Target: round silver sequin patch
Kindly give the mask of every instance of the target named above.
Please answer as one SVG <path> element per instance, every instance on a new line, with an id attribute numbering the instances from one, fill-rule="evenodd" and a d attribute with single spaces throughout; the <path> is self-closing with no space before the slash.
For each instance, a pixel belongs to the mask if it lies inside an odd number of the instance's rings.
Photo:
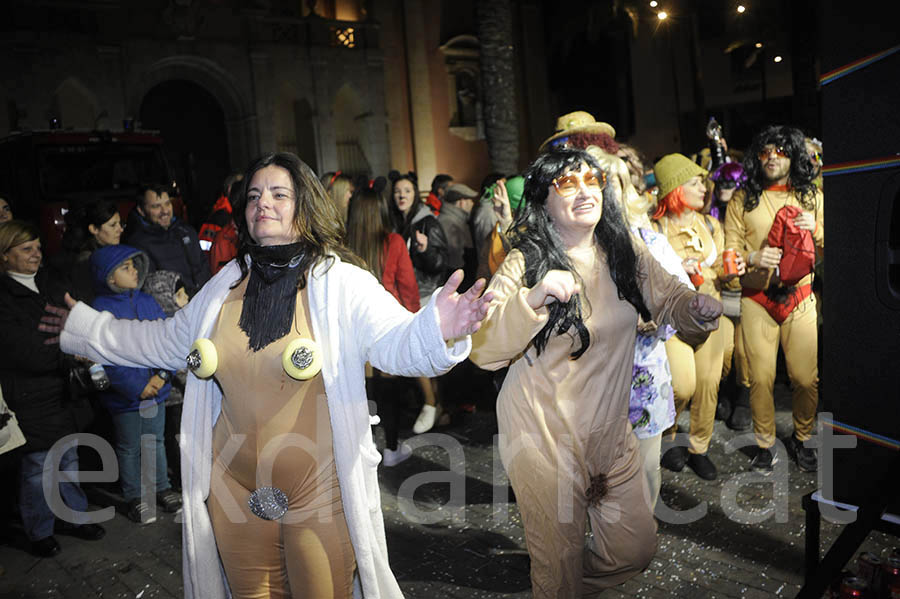
<path id="1" fill-rule="evenodd" d="M 197 370 L 201 365 L 202 361 L 199 350 L 193 349 L 189 354 L 186 359 L 186 363 L 188 368 L 192 371 Z"/>
<path id="2" fill-rule="evenodd" d="M 288 508 L 288 499 L 285 493 L 280 489 L 273 487 L 262 487 L 253 491 L 249 496 L 248 503 L 251 512 L 258 517 L 265 520 L 276 520 L 281 518 L 286 512 Z"/>
<path id="3" fill-rule="evenodd" d="M 313 353 L 308 347 L 300 347 L 293 352 L 291 359 L 292 364 L 299 369 L 306 369 L 313 363 Z"/>

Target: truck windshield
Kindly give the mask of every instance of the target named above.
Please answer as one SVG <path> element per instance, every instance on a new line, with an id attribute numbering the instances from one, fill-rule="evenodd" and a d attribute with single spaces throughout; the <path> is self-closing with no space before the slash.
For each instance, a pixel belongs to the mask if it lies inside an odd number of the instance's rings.
<path id="1" fill-rule="evenodd" d="M 160 148 L 155 145 L 100 144 L 74 145 L 45 146 L 37 148 L 38 172 L 41 189 L 45 197 L 63 196 L 88 192 L 111 192 L 115 194 L 133 194 L 141 182 L 160 183 L 166 181 L 166 169 Z"/>

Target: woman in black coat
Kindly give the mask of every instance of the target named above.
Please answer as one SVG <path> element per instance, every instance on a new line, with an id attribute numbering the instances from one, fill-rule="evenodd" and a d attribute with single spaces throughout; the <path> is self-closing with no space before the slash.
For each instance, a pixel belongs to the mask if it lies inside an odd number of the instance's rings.
<path id="1" fill-rule="evenodd" d="M 43 557 L 55 555 L 61 548 L 53 536 L 54 529 L 89 540 L 101 539 L 105 530 L 97 524 L 58 523 L 48 502 L 55 497 L 45 497 L 42 481 L 45 461 L 59 439 L 76 432 L 76 422 L 69 398 L 68 370 L 72 363 L 60 351 L 57 343 L 47 343 L 49 335 L 37 331 L 47 303 L 63 304 L 59 287 L 53 284 L 54 278 L 41 269 L 41 246 L 37 230 L 29 223 L 13 220 L 0 225 L 0 328 L 13 343 L 0 343 L 0 382 L 5 400 L 15 413 L 27 442 L 20 450 L 19 506 L 24 527 L 34 553 Z M 76 481 L 58 484 L 59 493 L 68 508 L 76 512 L 87 512 L 87 498 Z M 54 452 L 52 469 L 58 471 L 78 471 L 77 447 L 71 446 L 60 455 Z"/>
<path id="2" fill-rule="evenodd" d="M 419 288 L 421 305 L 425 305 L 429 300 L 434 290 L 445 283 L 448 276 L 448 244 L 445 232 L 429 208 L 420 198 L 414 172 L 402 175 L 393 170 L 389 176 L 392 182 L 392 212 L 397 223 L 397 230 L 406 240 Z"/>
<path id="3" fill-rule="evenodd" d="M 397 230 L 406 240 L 419 289 L 421 306 L 427 304 L 436 288 L 444 284 L 448 276 L 448 261 L 449 257 L 447 237 L 442 227 L 428 206 L 421 199 L 418 191 L 416 175 L 411 172 L 402 176 L 396 171 L 390 171 L 389 178 L 392 182 L 392 197 L 391 210 L 397 224 Z M 422 377 L 418 381 L 424 395 L 424 405 L 412 428 L 414 433 L 421 434 L 431 429 L 440 417 L 440 404 L 436 379 L 429 379 Z M 401 445 L 399 451 L 409 451 L 405 445 Z M 399 456 L 400 461 L 406 457 Z M 385 463 L 389 462 L 386 456 Z"/>

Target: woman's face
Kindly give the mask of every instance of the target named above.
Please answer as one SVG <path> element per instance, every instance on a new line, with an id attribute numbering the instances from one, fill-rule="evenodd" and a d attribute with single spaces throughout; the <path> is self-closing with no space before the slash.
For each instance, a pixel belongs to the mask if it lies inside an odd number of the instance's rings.
<path id="1" fill-rule="evenodd" d="M 603 207 L 602 184 L 587 164 L 582 163 L 578 170 L 570 170 L 563 173 L 556 179 L 556 184 L 549 186 L 546 208 L 549 217 L 561 235 L 574 234 L 582 234 L 588 230 L 593 231 L 602 216 Z"/>
<path id="2" fill-rule="evenodd" d="M 735 193 L 736 187 L 727 187 L 717 185 L 716 190 L 719 201 L 723 203 L 727 203 L 731 200 Z"/>
<path id="3" fill-rule="evenodd" d="M 413 185 L 409 180 L 401 179 L 394 184 L 393 195 L 394 201 L 399 211 L 406 217 L 415 200 L 415 189 Z"/>
<path id="4" fill-rule="evenodd" d="M 12 211 L 10 206 L 6 200 L 0 197 L 0 223 L 6 222 L 12 220 L 13 216 Z"/>
<path id="5" fill-rule="evenodd" d="M 682 185 L 685 199 L 686 207 L 695 211 L 700 211 L 704 205 L 706 190 L 704 179 L 701 175 L 696 175 Z"/>
<path id="6" fill-rule="evenodd" d="M 98 227 L 92 224 L 88 224 L 88 230 L 93 236 L 97 244 L 101 247 L 109 245 L 115 245 L 119 244 L 123 230 L 119 213 L 117 211 L 110 219 Z"/>
<path id="7" fill-rule="evenodd" d="M 40 266 L 42 257 L 41 244 L 40 239 L 35 239 L 12 247 L 4 254 L 3 258 L 5 265 L 5 270 L 22 274 L 36 274 Z"/>
<path id="8" fill-rule="evenodd" d="M 254 174 L 248 187 L 245 215 L 249 234 L 254 241 L 263 246 L 284 245 L 296 242 L 297 232 L 294 226 L 296 192 L 290 174 L 286 169 L 276 165 L 269 165 L 259 170 Z"/>

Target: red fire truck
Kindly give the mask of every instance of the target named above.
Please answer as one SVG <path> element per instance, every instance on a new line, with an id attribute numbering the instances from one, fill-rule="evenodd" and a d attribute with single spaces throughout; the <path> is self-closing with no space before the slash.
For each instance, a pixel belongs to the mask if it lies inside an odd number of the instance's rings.
<path id="1" fill-rule="evenodd" d="M 0 192 L 9 198 L 16 218 L 39 223 L 45 254 L 51 255 L 58 251 L 65 226 L 65 214 L 79 203 L 103 199 L 117 200 L 123 223 L 134 205 L 138 188 L 142 182 L 170 185 L 175 215 L 187 219 L 186 210 L 164 155 L 162 139 L 157 131 L 99 131 L 43 130 L 14 133 L 0 140 Z"/>

